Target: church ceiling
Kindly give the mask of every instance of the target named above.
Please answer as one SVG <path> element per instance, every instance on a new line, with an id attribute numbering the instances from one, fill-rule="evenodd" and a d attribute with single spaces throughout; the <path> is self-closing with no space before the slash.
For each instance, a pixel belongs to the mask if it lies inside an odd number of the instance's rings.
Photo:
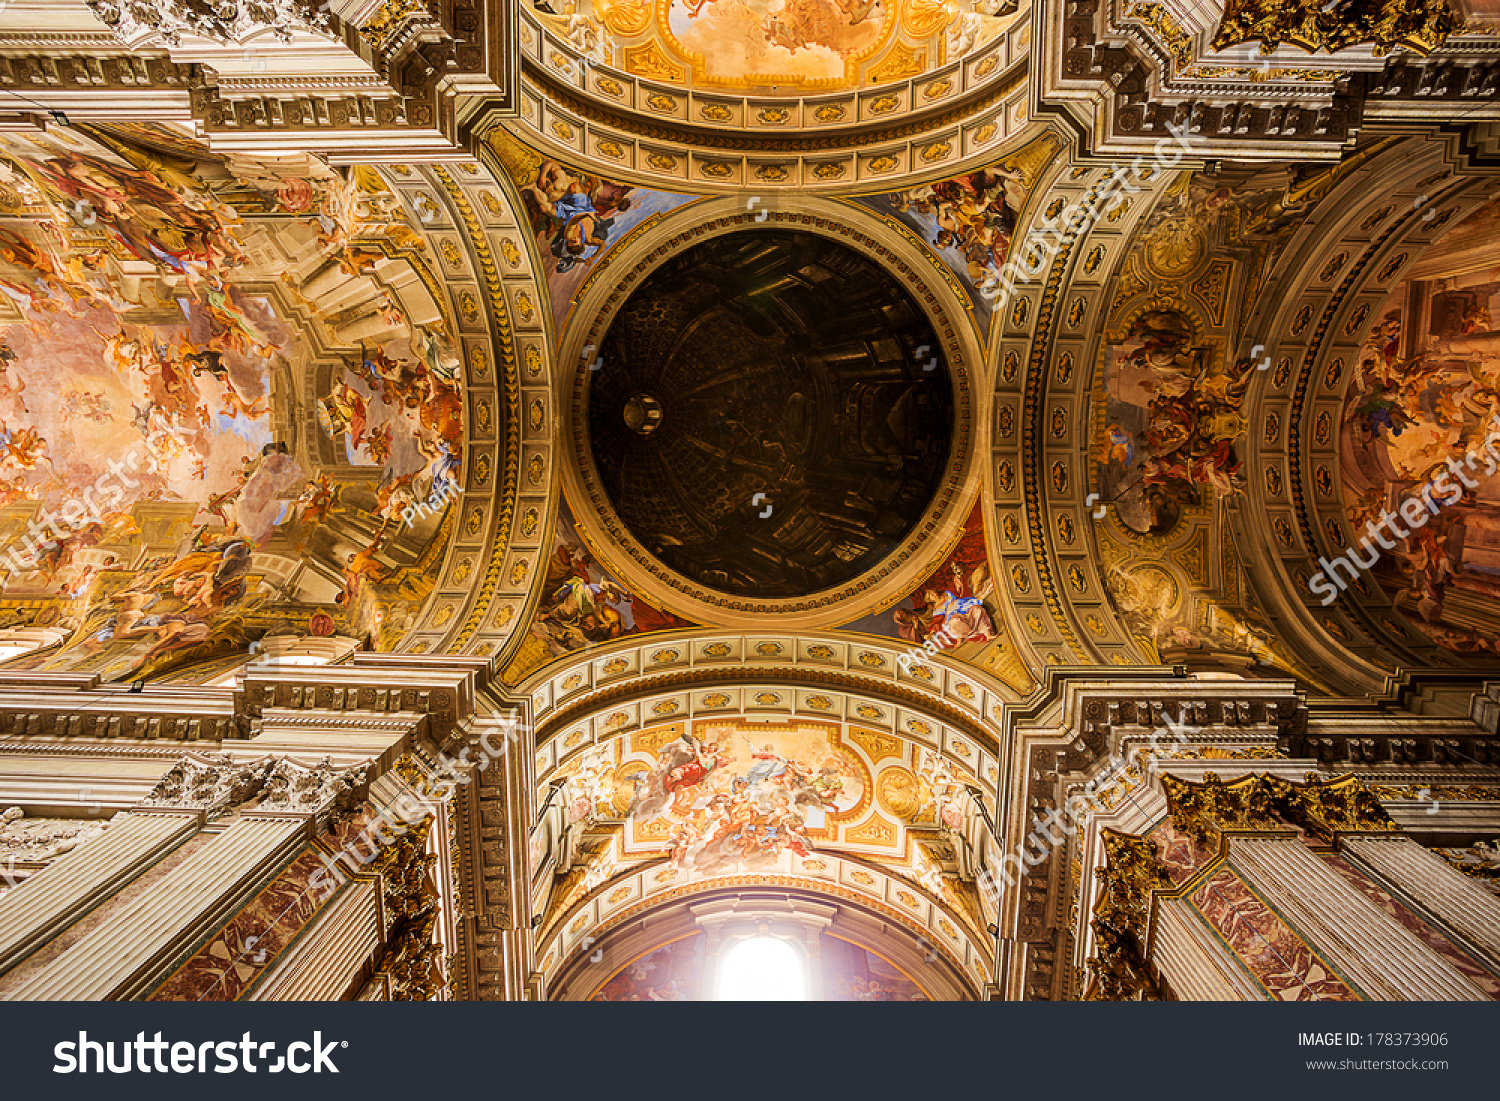
<path id="1" fill-rule="evenodd" d="M 905 291 L 875 263 L 817 236 L 772 231 L 729 235 L 686 251 L 659 267 L 634 291 L 606 333 L 590 383 L 587 415 L 591 457 L 611 505 L 634 538 L 669 569 L 717 592 L 770 598 L 805 596 L 843 583 L 883 561 L 920 522 L 948 465 L 953 393 L 930 324 Z"/>
<path id="2" fill-rule="evenodd" d="M 490 340 L 478 289 L 463 287 L 471 260 L 459 237 L 431 235 L 428 226 L 447 220 L 433 191 L 404 191 L 371 167 L 336 172 L 310 156 L 271 161 L 214 154 L 171 127 L 82 127 L 4 139 L 0 325 L 0 418 L 5 443 L 0 509 L 5 542 L 3 605 L 7 623 L 62 627 L 67 641 L 32 663 L 117 677 L 147 676 L 247 647 L 269 631 L 351 636 L 378 650 L 401 645 L 432 608 L 433 583 L 453 539 L 466 484 L 493 486 L 499 475 L 492 450 L 465 461 L 469 433 L 493 436 L 497 411 Z M 487 424 L 467 424 L 470 401 Z"/>
<path id="3" fill-rule="evenodd" d="M 1016 18 L 1020 5 L 1012 0 L 967 0 L 963 4 L 921 0 L 747 0 L 561 0 L 534 0 L 533 6 L 544 25 L 589 58 L 656 81 L 692 87 L 789 95 L 804 95 L 883 85 L 929 73 L 991 42 Z"/>
<path id="4" fill-rule="evenodd" d="M 1375 311 L 1345 393 L 1339 433 L 1339 483 L 1335 492 L 1326 465 L 1315 472 L 1319 493 L 1341 498 L 1359 559 L 1366 559 L 1396 535 L 1372 536 L 1367 527 L 1414 495 L 1431 515 L 1394 554 L 1380 554 L 1364 584 L 1379 584 L 1411 626 L 1446 649 L 1461 654 L 1489 654 L 1497 649 L 1490 612 L 1499 593 L 1500 562 L 1494 555 L 1500 540 L 1500 479 L 1495 475 L 1500 406 L 1500 345 L 1494 330 L 1494 311 L 1500 307 L 1500 204 L 1492 200 L 1460 221 L 1416 262 Z M 1422 498 L 1426 489 L 1439 510 L 1434 513 Z"/>
<path id="5" fill-rule="evenodd" d="M 668 1000 L 699 995 L 722 927 L 698 918 L 747 891 L 829 917 L 821 985 L 835 999 L 1067 995 L 1084 989 L 1097 838 L 1049 852 L 1013 886 L 983 894 L 976 879 L 1095 769 L 1173 711 L 1220 731 L 1183 755 L 1199 769 L 1378 760 L 1404 803 L 1440 788 L 1420 767 L 1493 759 L 1488 740 L 1433 737 L 1497 667 L 1500 554 L 1500 353 L 1500 51 L 1494 17 L 1473 2 L 1368 5 L 1406 16 L 1344 24 L 1318 2 L 1202 5 L 1063 0 L 536 0 L 334 5 L 279 51 L 258 15 L 202 44 L 169 40 L 203 5 L 162 0 L 151 28 L 94 27 L 83 0 L 1 3 L 0 82 L 17 101 L 0 110 L 0 646 L 5 670 L 95 675 L 236 714 L 312 699 L 250 656 L 403 652 L 479 687 L 463 720 L 408 685 L 406 660 L 364 654 L 319 674 L 319 700 L 424 708 L 431 737 L 395 769 L 404 780 L 506 721 L 525 734 L 454 800 L 442 841 L 481 970 L 573 998 Z M 603 937 L 625 947 L 594 971 L 587 962 Z M 76 36 L 44 26 L 67 3 Z M 1123 825 L 1147 809 L 1104 806 Z"/>

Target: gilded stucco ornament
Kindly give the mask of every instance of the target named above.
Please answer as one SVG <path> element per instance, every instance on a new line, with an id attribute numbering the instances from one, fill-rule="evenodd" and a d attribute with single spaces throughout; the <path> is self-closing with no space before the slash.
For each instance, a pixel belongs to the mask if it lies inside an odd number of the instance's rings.
<path id="1" fill-rule="evenodd" d="M 1151 891 L 1173 885 L 1151 841 L 1105 829 L 1101 837 L 1107 863 L 1099 872 L 1102 889 L 1095 906 L 1092 926 L 1096 940 L 1096 955 L 1087 961 L 1092 975 L 1085 1000 L 1134 1000 L 1153 987 L 1140 945 L 1149 918 Z"/>
<path id="2" fill-rule="evenodd" d="M 1333 5 L 1310 0 L 1230 0 L 1211 46 L 1217 51 L 1251 41 L 1259 41 L 1261 54 L 1270 54 L 1286 43 L 1313 52 L 1322 50 L 1332 53 L 1354 46 L 1373 45 L 1375 56 L 1382 56 L 1399 46 L 1425 55 L 1439 47 L 1459 26 L 1459 18 L 1444 0 L 1343 0 Z"/>
<path id="3" fill-rule="evenodd" d="M 1280 832 L 1297 826 L 1331 843 L 1337 834 L 1351 832 L 1395 832 L 1397 828 L 1372 792 L 1353 773 L 1325 780 L 1310 772 L 1302 785 L 1267 775 L 1248 775 L 1226 783 L 1210 771 L 1197 783 L 1165 775 L 1161 781 L 1176 826 L 1202 841 L 1217 841 L 1224 832 Z"/>

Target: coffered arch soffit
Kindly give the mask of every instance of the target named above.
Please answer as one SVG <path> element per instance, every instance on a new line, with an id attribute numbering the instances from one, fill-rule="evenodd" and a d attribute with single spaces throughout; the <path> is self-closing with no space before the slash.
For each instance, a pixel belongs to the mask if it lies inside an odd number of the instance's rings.
<path id="1" fill-rule="evenodd" d="M 1351 517 L 1355 452 L 1393 442 L 1392 429 L 1430 430 L 1392 407 L 1396 422 L 1372 438 L 1365 426 L 1372 399 L 1399 398 L 1404 382 L 1382 390 L 1375 375 L 1388 370 L 1453 393 L 1460 405 L 1437 415 L 1439 424 L 1472 422 L 1474 450 L 1493 427 L 1493 413 L 1461 409 L 1465 399 L 1482 403 L 1490 371 L 1481 323 L 1475 343 L 1457 338 L 1426 313 L 1450 270 L 1441 258 L 1473 240 L 1480 259 L 1500 256 L 1491 231 L 1496 168 L 1469 164 L 1452 134 L 1394 142 L 1327 192 L 1316 217 L 1300 228 L 1270 274 L 1247 325 L 1247 334 L 1270 333 L 1264 353 L 1275 365 L 1257 373 L 1249 397 L 1261 414 L 1253 428 L 1246 472 L 1252 506 L 1235 509 L 1230 521 L 1261 599 L 1307 648 L 1309 663 L 1322 660 L 1333 673 L 1344 669 L 1347 688 L 1370 693 L 1401 672 L 1482 667 L 1490 658 L 1463 643 L 1466 615 L 1493 621 L 1482 596 L 1466 614 L 1423 608 L 1368 573 L 1326 606 L 1309 586 L 1323 559 L 1347 555 L 1367 534 Z M 1415 493 L 1427 476 L 1414 470 L 1390 482 Z M 1462 377 L 1462 385 L 1448 389 L 1444 372 L 1449 366 Z M 1483 541 L 1471 514 L 1469 544 Z M 1429 458 L 1440 462 L 1449 452 L 1440 447 Z M 1374 507 L 1396 507 L 1389 496 Z"/>
<path id="2" fill-rule="evenodd" d="M 671 189 L 859 191 L 912 177 L 950 174 L 999 154 L 1029 118 L 1025 72 L 1030 46 L 1030 6 L 1001 15 L 969 17 L 985 24 L 979 40 L 943 48 L 944 28 L 955 13 L 930 4 L 928 16 L 897 15 L 900 4 L 875 17 L 904 36 L 915 20 L 935 42 L 914 48 L 897 41 L 883 70 L 832 79 L 770 78 L 751 83 L 739 71 L 728 77 L 694 77 L 666 60 L 655 43 L 613 46 L 585 36 L 570 39 L 561 22 L 522 8 L 523 73 L 520 116 L 503 124 L 536 148 L 617 179 Z M 640 12 L 640 25 L 604 38 L 672 34 L 665 22 L 656 27 L 646 4 L 609 4 L 603 16 L 606 27 L 615 26 L 626 8 Z"/>

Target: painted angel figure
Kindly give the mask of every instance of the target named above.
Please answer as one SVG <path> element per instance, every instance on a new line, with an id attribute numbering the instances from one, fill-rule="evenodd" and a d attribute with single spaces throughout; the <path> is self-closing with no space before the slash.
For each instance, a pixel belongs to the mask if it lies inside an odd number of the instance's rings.
<path id="1" fill-rule="evenodd" d="M 550 234 L 549 252 L 557 259 L 556 272 L 565 274 L 580 262 L 596 257 L 606 244 L 616 216 L 630 208 L 630 186 L 617 184 L 584 174 L 574 174 L 556 161 L 549 159 L 540 164 L 535 182 L 522 189 L 534 208 L 534 222 L 539 233 Z"/>

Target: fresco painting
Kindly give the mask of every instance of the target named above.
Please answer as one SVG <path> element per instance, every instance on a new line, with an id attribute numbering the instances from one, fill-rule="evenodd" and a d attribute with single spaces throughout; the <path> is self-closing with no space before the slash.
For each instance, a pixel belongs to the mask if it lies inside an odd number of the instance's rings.
<path id="1" fill-rule="evenodd" d="M 997 166 L 904 191 L 862 198 L 855 201 L 905 225 L 955 274 L 967 293 L 982 332 L 988 331 L 999 274 L 1007 262 L 1018 213 L 1025 196 L 1022 174 Z"/>
<path id="2" fill-rule="evenodd" d="M 842 625 L 840 629 L 898 640 L 907 645 L 914 661 L 920 660 L 923 648 L 984 668 L 1020 693 L 1026 693 L 1034 682 L 1006 629 L 988 559 L 981 503 L 977 499 L 966 516 L 956 541 L 939 565 L 914 589 L 894 605 Z"/>
<path id="3" fill-rule="evenodd" d="M 1013 22 L 1020 8 L 1018 0 L 591 0 L 533 0 L 533 8 L 547 24 L 586 57 L 655 80 L 770 93 L 828 91 L 870 86 L 918 76 L 988 45 Z"/>
<path id="4" fill-rule="evenodd" d="M 1357 533 L 1444 473 L 1461 496 L 1440 490 L 1441 509 L 1403 539 L 1391 532 L 1396 549 L 1380 555 L 1370 572 L 1417 629 L 1450 652 L 1491 655 L 1500 650 L 1493 627 L 1500 610 L 1500 474 L 1484 451 L 1485 440 L 1500 427 L 1500 333 L 1494 324 L 1500 305 L 1500 205 L 1491 202 L 1448 231 L 1420 260 L 1377 312 L 1346 395 L 1340 444 L 1343 500 L 1351 529 Z M 1466 478 L 1452 476 L 1450 462 L 1458 464 Z"/>
<path id="5" fill-rule="evenodd" d="M 957 542 L 940 566 L 904 600 L 893 607 L 846 624 L 841 628 L 900 639 L 918 648 L 942 632 L 938 640 L 943 649 L 959 657 L 973 658 L 984 650 L 986 644 L 997 637 L 995 589 L 988 564 L 980 503 L 976 501 L 967 517 Z"/>
<path id="6" fill-rule="evenodd" d="M 457 352 L 440 317 L 421 325 L 368 275 L 385 256 L 379 241 L 421 248 L 421 239 L 393 212 L 395 198 L 371 169 L 338 173 L 310 157 L 276 164 L 230 162 L 170 129 L 138 126 L 0 138 L 0 569 L 5 603 L 33 607 L 33 622 L 75 628 L 59 649 L 21 662 L 96 671 L 108 677 L 149 675 L 224 647 L 242 647 L 278 621 L 359 637 L 378 647 L 423 594 L 423 582 L 400 575 L 440 525 L 442 513 L 407 526 L 402 509 L 456 483 L 462 440 Z M 340 345 L 309 271 L 342 286 L 339 297 L 369 314 L 361 343 Z M 323 438 L 303 436 L 288 413 L 301 391 L 315 388 Z"/>
<path id="7" fill-rule="evenodd" d="M 734 722 L 683 731 L 679 737 L 659 746 L 648 765 L 633 761 L 615 774 L 634 787 L 625 817 L 639 824 L 663 818 L 667 823 L 670 867 L 710 875 L 737 868 L 753 869 L 774 866 L 786 850 L 804 858 L 812 856 L 809 832 L 826 831 L 830 821 L 848 817 L 867 801 L 871 788 L 867 767 L 823 725 L 769 728 Z"/>
<path id="8" fill-rule="evenodd" d="M 542 600 L 534 616 L 530 632 L 547 654 L 554 657 L 629 635 L 694 626 L 687 621 L 663 611 L 629 593 L 620 581 L 603 569 L 584 546 L 566 502 L 560 508 L 552 555 L 547 559 Z"/>
<path id="9" fill-rule="evenodd" d="M 921 987 L 892 964 L 863 947 L 824 933 L 821 939 L 821 949 L 825 1001 L 928 1001 L 928 997 Z"/>
<path id="10" fill-rule="evenodd" d="M 1255 365 L 1248 360 L 1226 366 L 1216 363 L 1214 350 L 1197 343 L 1187 317 L 1173 310 L 1152 310 L 1133 320 L 1122 340 L 1110 345 L 1105 439 L 1098 465 L 1102 498 L 1114 506 L 1125 525 L 1141 533 L 1160 534 L 1174 529 L 1185 507 L 1207 500 L 1243 494 L 1242 458 L 1235 445 L 1249 425 L 1242 410 Z"/>
<path id="11" fill-rule="evenodd" d="M 522 195 L 536 241 L 558 331 L 565 327 L 574 299 L 601 259 L 634 229 L 691 201 L 696 197 L 618 183 L 601 176 L 576 169 L 535 152 L 499 131 L 490 136 L 491 145 Z"/>
<path id="12" fill-rule="evenodd" d="M 627 965 L 597 989 L 590 1001 L 699 1001 L 702 992 L 705 940 L 704 934 L 698 933 L 658 948 Z"/>
<path id="13" fill-rule="evenodd" d="M 914 188 L 862 197 L 852 201 L 898 223 L 920 240 L 953 274 L 967 297 L 981 334 L 988 334 L 994 306 L 1002 290 L 1001 272 L 1012 253 L 1012 238 L 1023 203 L 1058 148 L 1058 140 L 1049 133 L 987 167 Z"/>

